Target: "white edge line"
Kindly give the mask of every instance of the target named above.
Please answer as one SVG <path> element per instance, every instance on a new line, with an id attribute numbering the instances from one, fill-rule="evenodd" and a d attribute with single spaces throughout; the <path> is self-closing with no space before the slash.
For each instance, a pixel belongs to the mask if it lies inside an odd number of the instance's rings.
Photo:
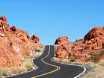
<path id="1" fill-rule="evenodd" d="M 50 64 L 44 61 L 45 58 L 47 58 L 50 52 L 50 45 L 49 48 L 48 55 L 47 55 L 41 59 L 42 62 L 48 65 L 50 65 L 57 68 L 56 70 L 46 73 L 39 75 L 33 77 L 39 77 L 52 73 L 57 71 L 60 70 L 60 67 L 55 65 Z M 82 72 L 73 78 L 78 78 L 83 75 L 84 75 L 86 71 L 86 67 L 82 66 L 84 70 L 82 71 L 84 72 Z M 81 68 L 81 65 L 69 64 L 64 64 L 67 65 L 80 66 Z M 59 64 L 63 64 L 65 63 L 61 63 Z"/>
<path id="2" fill-rule="evenodd" d="M 57 69 L 43 74 L 35 76 L 33 77 L 39 77 L 50 74 L 59 70 L 60 70 L 60 67 L 56 65 L 50 64 L 44 61 L 45 58 L 47 58 L 50 52 L 50 44 L 49 46 L 49 50 L 47 55 L 41 59 L 42 62 L 46 64 L 57 68 Z"/>
<path id="3" fill-rule="evenodd" d="M 83 66 L 84 69 L 83 72 L 82 72 L 78 75 L 73 78 L 78 78 L 85 74 L 86 70 L 86 67 Z"/>
<path id="4" fill-rule="evenodd" d="M 73 78 L 78 78 L 85 74 L 85 73 L 87 70 L 85 66 L 78 65 L 72 64 L 65 64 L 61 62 L 60 63 L 60 64 L 69 65 L 77 66 L 82 67 L 83 67 L 84 71 L 83 69 L 83 72 L 82 72 Z M 54 60 L 54 62 L 55 62 L 55 61 Z M 57 62 L 56 61 L 56 63 L 57 63 Z"/>
<path id="5" fill-rule="evenodd" d="M 60 62 L 58 63 L 60 64 L 67 65 L 76 66 L 83 67 L 84 70 L 79 74 L 73 78 L 78 78 L 85 74 L 85 73 L 87 70 L 85 66 L 78 65 L 72 64 L 67 64 Z M 57 63 L 57 62 L 56 61 L 56 63 Z"/>

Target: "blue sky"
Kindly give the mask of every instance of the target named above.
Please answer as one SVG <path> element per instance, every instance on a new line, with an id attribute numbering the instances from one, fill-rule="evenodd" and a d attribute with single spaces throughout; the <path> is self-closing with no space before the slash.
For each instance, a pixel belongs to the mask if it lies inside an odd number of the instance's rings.
<path id="1" fill-rule="evenodd" d="M 59 36 L 67 35 L 71 41 L 73 41 L 84 36 L 91 28 L 97 25 L 100 26 L 104 25 L 104 0 L 1 0 L 0 3 L 0 16 L 7 16 L 8 18 L 8 20 L 11 25 L 15 25 L 19 28 L 21 28 L 25 30 L 31 34 L 33 33 L 37 35 L 41 38 L 42 43 L 47 44 L 53 44 L 56 38 Z"/>

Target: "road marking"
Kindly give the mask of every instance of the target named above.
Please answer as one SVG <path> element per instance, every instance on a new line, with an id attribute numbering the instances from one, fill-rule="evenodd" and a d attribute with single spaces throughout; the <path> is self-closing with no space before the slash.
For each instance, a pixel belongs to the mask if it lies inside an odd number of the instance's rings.
<path id="1" fill-rule="evenodd" d="M 73 78 L 78 78 L 85 74 L 86 70 L 86 67 L 83 66 L 84 69 L 83 72 L 82 72 L 78 75 Z"/>
<path id="2" fill-rule="evenodd" d="M 42 62 L 46 64 L 51 66 L 56 67 L 56 70 L 53 70 L 49 72 L 39 75 L 33 77 L 39 77 L 53 73 L 61 69 L 60 68 L 60 67 L 56 65 L 51 64 L 44 61 L 44 59 L 48 57 L 50 53 L 50 47 L 49 45 L 49 50 L 47 55 L 41 59 Z"/>
<path id="3" fill-rule="evenodd" d="M 60 64 L 67 65 L 69 65 L 73 66 L 71 65 L 76 66 L 83 67 L 84 70 L 79 74 L 73 78 L 78 78 L 85 74 L 85 73 L 87 70 L 85 66 L 78 65 L 72 64 L 67 64 L 60 62 Z"/>
<path id="4" fill-rule="evenodd" d="M 56 67 L 56 70 L 53 70 L 49 72 L 39 75 L 33 77 L 40 77 L 46 75 L 51 74 L 59 70 L 60 70 L 60 66 L 55 65 L 45 62 L 44 59 L 48 57 L 50 53 L 50 47 L 49 45 L 49 50 L 47 55 L 41 59 L 42 62 L 46 64 L 51 66 Z M 82 72 L 73 78 L 78 78 L 83 75 L 84 75 L 86 71 L 86 67 L 83 66 L 83 70 L 84 68 L 83 72 Z M 72 64 L 72 65 L 76 66 L 80 66 L 81 65 L 76 65 Z M 59 64 L 63 64 L 65 63 L 61 63 Z M 71 64 L 67 64 L 70 65 L 71 65 Z"/>

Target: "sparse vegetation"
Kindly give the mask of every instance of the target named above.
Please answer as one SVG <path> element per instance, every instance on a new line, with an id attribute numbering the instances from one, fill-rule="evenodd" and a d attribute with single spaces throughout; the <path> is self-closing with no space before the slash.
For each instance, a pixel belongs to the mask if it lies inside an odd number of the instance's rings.
<path id="1" fill-rule="evenodd" d="M 100 58 L 104 55 L 104 51 L 99 51 L 101 52 L 95 52 L 91 54 L 90 60 L 93 62 L 98 62 Z"/>
<path id="2" fill-rule="evenodd" d="M 70 62 L 75 62 L 75 57 L 73 56 L 70 57 Z"/>
<path id="3" fill-rule="evenodd" d="M 33 61 L 32 58 L 28 57 L 24 59 L 23 62 L 25 69 L 28 71 L 32 69 L 34 65 L 32 61 Z"/>
<path id="4" fill-rule="evenodd" d="M 43 44 L 41 47 L 36 49 L 35 52 L 43 52 L 44 48 Z"/>
<path id="5" fill-rule="evenodd" d="M 8 74 L 7 70 L 4 69 L 0 69 L 0 76 L 7 76 Z"/>
<path id="6" fill-rule="evenodd" d="M 33 66 L 35 69 L 33 62 L 34 55 L 35 56 L 37 56 L 37 57 L 41 55 L 43 50 L 43 46 L 41 45 L 39 37 L 34 35 L 33 36 L 29 36 L 29 34 L 23 30 L 16 28 L 16 26 L 11 26 L 8 22 L 5 16 L 1 17 L 0 18 L 0 45 L 1 43 L 0 48 L 0 68 L 3 68 L 1 69 L 0 69 L 0 78 L 1 78 L 1 76 L 10 76 L 15 74 L 15 75 L 17 74 L 24 73 L 33 69 Z M 37 52 L 38 56 L 36 55 Z"/>
<path id="7" fill-rule="evenodd" d="M 86 74 L 84 74 L 86 75 L 81 78 L 104 78 L 104 60 L 103 62 L 95 63 L 92 64 L 91 62 L 90 66 L 93 68 Z"/>

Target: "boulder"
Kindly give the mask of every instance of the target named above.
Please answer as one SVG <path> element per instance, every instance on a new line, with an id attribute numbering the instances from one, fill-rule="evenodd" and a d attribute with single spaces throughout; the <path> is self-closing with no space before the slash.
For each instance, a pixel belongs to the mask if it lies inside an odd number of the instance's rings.
<path id="1" fill-rule="evenodd" d="M 72 45 L 69 41 L 67 36 L 61 36 L 63 37 L 59 37 L 57 40 L 56 38 L 55 45 L 59 45 L 58 46 L 56 50 L 56 57 L 59 58 L 68 58 L 71 52 L 71 47 Z"/>

